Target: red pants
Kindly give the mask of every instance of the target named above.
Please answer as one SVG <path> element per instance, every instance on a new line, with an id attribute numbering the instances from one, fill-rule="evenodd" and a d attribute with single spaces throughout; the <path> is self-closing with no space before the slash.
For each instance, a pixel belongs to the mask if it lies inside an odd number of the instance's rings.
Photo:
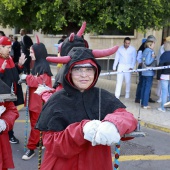
<path id="1" fill-rule="evenodd" d="M 40 131 L 35 129 L 35 126 L 38 119 L 40 113 L 32 112 L 34 111 L 29 111 L 30 119 L 30 124 L 31 128 L 30 135 L 28 141 L 27 148 L 31 150 L 32 150 L 36 149 L 37 145 L 38 141 L 39 143 L 40 135 Z"/>

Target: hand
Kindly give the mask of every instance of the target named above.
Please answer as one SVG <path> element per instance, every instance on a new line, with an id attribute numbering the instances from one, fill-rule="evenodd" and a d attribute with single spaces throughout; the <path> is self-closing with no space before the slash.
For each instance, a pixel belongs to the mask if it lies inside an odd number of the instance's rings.
<path id="1" fill-rule="evenodd" d="M 119 142 L 120 140 L 120 134 L 119 134 L 117 129 L 115 125 L 113 123 L 106 121 L 104 122 L 102 122 L 99 126 L 93 142 L 94 145 L 93 146 L 97 145 L 96 144 L 106 145 L 110 146 L 114 144 Z"/>
<path id="2" fill-rule="evenodd" d="M 7 63 L 7 61 L 5 59 L 4 62 L 3 62 L 1 67 L 4 71 L 5 70 Z"/>
<path id="3" fill-rule="evenodd" d="M 4 120 L 2 119 L 0 119 L 0 132 L 5 131 L 6 127 L 6 124 Z"/>
<path id="4" fill-rule="evenodd" d="M 156 56 L 154 52 L 152 52 L 152 57 L 155 58 Z"/>
<path id="5" fill-rule="evenodd" d="M 101 121 L 97 120 L 92 120 L 88 122 L 84 125 L 83 130 L 84 136 L 84 140 L 85 139 L 91 142 L 92 142 L 92 141 L 94 138 L 98 128 L 101 123 Z"/>
<path id="6" fill-rule="evenodd" d="M 53 89 L 45 85 L 40 84 L 34 93 L 39 94 L 37 95 L 41 95 L 43 92 L 47 91 L 51 91 Z"/>
<path id="7" fill-rule="evenodd" d="M 1 117 L 2 113 L 4 113 L 6 109 L 6 107 L 2 106 L 0 106 L 0 115 Z"/>
<path id="8" fill-rule="evenodd" d="M 27 76 L 26 74 L 22 74 L 20 77 L 21 80 L 25 80 Z"/>
<path id="9" fill-rule="evenodd" d="M 19 59 L 18 65 L 19 64 L 21 66 L 24 64 L 27 59 L 26 57 L 25 59 L 25 55 L 26 54 L 22 53 L 20 58 Z"/>

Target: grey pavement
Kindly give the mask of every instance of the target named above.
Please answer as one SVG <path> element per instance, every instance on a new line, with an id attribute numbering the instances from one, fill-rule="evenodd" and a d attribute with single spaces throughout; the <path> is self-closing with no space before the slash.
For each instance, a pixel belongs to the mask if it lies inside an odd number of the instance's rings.
<path id="1" fill-rule="evenodd" d="M 138 78 L 138 77 L 137 73 L 132 73 L 131 92 L 130 97 L 129 99 L 125 99 L 125 83 L 123 84 L 121 92 L 120 101 L 126 105 L 128 111 L 131 112 L 138 120 L 138 116 L 140 119 L 141 125 L 144 126 L 155 129 L 170 133 L 170 110 L 165 112 L 164 113 L 157 110 L 158 107 L 160 107 L 160 103 L 149 103 L 149 105 L 153 108 L 149 109 L 144 109 L 140 107 L 140 104 L 134 102 L 135 100 L 135 96 Z M 96 85 L 96 87 L 99 87 L 105 89 L 110 92 L 114 94 L 115 89 L 116 85 L 116 75 L 111 75 L 109 76 L 100 76 Z M 151 97 L 154 101 L 158 100 L 158 96 L 156 95 L 157 81 L 158 80 L 154 79 L 152 88 Z M 53 81 L 54 83 L 54 78 L 56 74 L 56 66 L 54 65 L 50 65 L 53 75 Z M 25 93 L 25 85 L 23 85 L 23 90 Z"/>

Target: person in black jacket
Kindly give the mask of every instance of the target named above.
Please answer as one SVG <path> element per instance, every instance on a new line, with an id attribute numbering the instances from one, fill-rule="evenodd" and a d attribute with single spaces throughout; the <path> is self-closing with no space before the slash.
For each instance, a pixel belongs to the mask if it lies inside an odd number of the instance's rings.
<path id="1" fill-rule="evenodd" d="M 31 57 L 29 56 L 30 52 L 29 50 L 30 48 L 33 44 L 32 40 L 27 34 L 26 36 L 26 31 L 25 29 L 21 29 L 20 32 L 21 38 L 21 40 L 20 44 L 21 42 L 21 47 L 22 53 L 24 53 L 27 59 L 24 65 L 25 66 L 24 69 L 25 67 L 24 72 L 26 74 L 30 74 L 30 69 Z"/>
<path id="2" fill-rule="evenodd" d="M 19 60 L 20 55 L 21 57 L 21 47 L 19 41 L 18 43 L 18 38 L 16 35 L 14 38 L 14 43 L 13 41 L 12 47 L 14 54 L 13 59 L 14 63 L 17 63 Z"/>

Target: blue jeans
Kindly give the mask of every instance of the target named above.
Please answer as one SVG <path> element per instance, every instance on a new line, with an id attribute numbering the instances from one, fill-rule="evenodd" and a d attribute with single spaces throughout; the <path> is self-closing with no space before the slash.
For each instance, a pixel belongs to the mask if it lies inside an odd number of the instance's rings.
<path id="1" fill-rule="evenodd" d="M 150 96 L 150 92 L 152 85 L 153 80 L 153 76 L 143 76 L 143 80 L 141 94 L 141 105 L 144 106 L 148 106 L 149 96 Z"/>
<path id="2" fill-rule="evenodd" d="M 137 73 L 139 74 L 139 80 L 136 91 L 136 98 L 134 99 L 139 99 L 140 101 L 141 96 L 141 92 L 143 79 L 142 72 Z M 139 68 L 139 67 L 138 66 L 138 68 Z"/>
<path id="3" fill-rule="evenodd" d="M 162 110 L 165 110 L 164 105 L 167 101 L 168 94 L 168 92 L 170 97 L 170 80 L 160 80 L 161 84 L 161 93 L 162 91 L 161 95 L 162 103 L 161 101 L 161 106 Z"/>

